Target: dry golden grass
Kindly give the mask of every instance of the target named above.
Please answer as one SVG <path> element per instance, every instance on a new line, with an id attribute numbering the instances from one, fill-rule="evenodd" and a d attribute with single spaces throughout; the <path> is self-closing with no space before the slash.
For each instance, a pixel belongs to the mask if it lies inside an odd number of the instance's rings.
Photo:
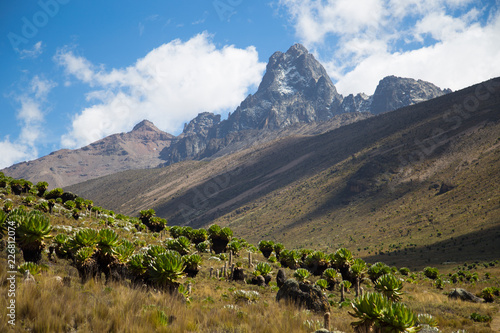
<path id="1" fill-rule="evenodd" d="M 192 287 L 191 302 L 185 303 L 183 299 L 150 288 L 133 286 L 128 282 L 112 282 L 106 283 L 102 280 L 93 280 L 81 285 L 74 269 L 67 268 L 67 262 L 59 261 L 46 272 L 36 277 L 36 284 L 24 284 L 21 277 L 17 278 L 16 303 L 16 326 L 13 330 L 4 320 L 0 321 L 0 332 L 23 332 L 27 330 L 34 332 L 270 332 L 312 332 L 322 326 L 323 316 L 296 308 L 292 305 L 275 302 L 276 289 L 271 287 L 265 288 L 208 277 L 208 267 L 218 265 L 205 261 L 202 272 L 195 278 L 190 280 Z M 405 283 L 403 301 L 417 313 L 427 313 L 436 317 L 442 332 L 451 332 L 461 329 L 471 332 L 491 332 L 490 323 L 475 323 L 469 318 L 473 312 L 496 317 L 500 309 L 499 302 L 478 304 L 451 300 L 442 292 L 451 290 L 452 285 L 447 285 L 444 290 L 436 289 L 428 279 L 419 276 L 414 283 Z M 354 320 L 348 313 L 349 307 L 340 308 L 333 306 L 331 310 L 331 328 L 352 333 L 350 323 Z M 475 284 L 456 284 L 476 294 L 486 286 L 500 286 L 499 267 L 486 269 L 493 276 L 488 280 L 482 279 Z M 238 301 L 234 296 L 234 290 L 256 290 L 261 296 L 253 303 Z M 0 260 L 0 292 L 2 296 L 7 294 L 5 260 L 2 256 Z M 63 285 L 54 278 L 57 274 L 71 277 L 72 282 L 70 286 Z M 0 316 L 6 318 L 6 297 L 0 297 Z M 334 291 L 330 300 L 339 301 L 339 292 Z M 373 286 L 365 283 L 365 291 L 373 291 Z M 354 297 L 353 293 L 348 293 L 347 298 Z M 256 256 L 256 260 L 263 260 L 262 256 Z"/>

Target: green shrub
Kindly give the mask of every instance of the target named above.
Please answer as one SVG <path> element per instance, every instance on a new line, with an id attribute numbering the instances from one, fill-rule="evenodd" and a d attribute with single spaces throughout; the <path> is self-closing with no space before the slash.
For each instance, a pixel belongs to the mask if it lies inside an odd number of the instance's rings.
<path id="1" fill-rule="evenodd" d="M 420 329 L 417 326 L 417 317 L 405 304 L 399 303 L 393 303 L 384 296 L 378 293 L 365 293 L 362 297 L 355 299 L 352 303 L 353 312 L 348 312 L 352 316 L 359 320 L 350 324 L 357 330 L 355 331 L 368 332 L 372 331 L 377 332 L 416 332 Z"/>
<path id="2" fill-rule="evenodd" d="M 322 290 L 326 290 L 328 288 L 328 284 L 329 285 L 327 280 L 323 279 L 318 279 L 315 284 L 316 285 L 322 289 Z"/>
<path id="3" fill-rule="evenodd" d="M 48 266 L 44 265 L 40 265 L 32 262 L 24 262 L 24 263 L 18 266 L 18 272 L 23 275 L 27 271 L 31 272 L 29 273 L 34 276 L 39 274 L 43 271 L 48 269 Z"/>
<path id="4" fill-rule="evenodd" d="M 481 292 L 479 296 L 483 298 L 487 302 L 492 302 L 494 301 L 495 289 L 491 287 L 485 287 Z"/>
<path id="5" fill-rule="evenodd" d="M 430 279 L 431 279 L 435 280 L 439 275 L 439 271 L 437 268 L 431 267 L 425 267 L 423 271 L 424 275 Z"/>
<path id="6" fill-rule="evenodd" d="M 70 200 L 69 200 L 64 203 L 64 207 L 69 210 L 72 210 L 76 208 L 76 205 L 74 201 Z"/>
<path id="7" fill-rule="evenodd" d="M 195 231 L 194 229 L 191 235 L 191 239 L 194 244 L 198 244 L 204 242 L 208 239 L 208 233 L 206 229 L 196 229 Z"/>
<path id="8" fill-rule="evenodd" d="M 400 301 L 402 293 L 401 290 L 403 287 L 402 281 L 398 278 L 391 274 L 387 274 L 378 278 L 375 283 L 375 290 L 376 290 L 392 301 Z"/>
<path id="9" fill-rule="evenodd" d="M 186 237 L 185 236 L 181 236 L 176 239 L 172 239 L 165 242 L 165 246 L 167 249 L 177 251 L 179 254 L 184 255 L 188 254 L 190 251 L 191 244 L 190 240 Z"/>
<path id="10" fill-rule="evenodd" d="M 24 261 L 29 261 L 37 263 L 41 260 L 41 254 L 46 245 L 45 242 L 47 239 L 51 238 L 50 233 L 52 229 L 49 218 L 48 218 L 39 211 L 33 211 L 25 215 L 24 214 L 18 215 L 18 219 L 16 222 L 16 214 L 11 214 L 10 219 L 18 224 L 16 231 L 17 240 L 19 241 L 19 245 L 23 252 Z"/>
<path id="11" fill-rule="evenodd" d="M 302 268 L 298 268 L 294 273 L 293 275 L 296 280 L 300 282 L 307 282 L 307 278 L 309 278 L 310 274 L 310 272 L 306 269 Z"/>
<path id="12" fill-rule="evenodd" d="M 365 327 L 367 332 L 377 323 L 380 321 L 389 304 L 389 300 L 384 296 L 378 293 L 373 293 L 367 292 L 361 297 L 357 298 L 353 301 L 351 305 L 354 312 L 347 312 L 352 316 L 358 320 L 350 324 L 351 325 L 356 328 L 361 330 Z"/>
<path id="13" fill-rule="evenodd" d="M 64 192 L 63 189 L 59 188 L 55 188 L 44 195 L 47 200 L 52 199 L 57 199 L 61 197 Z"/>
<path id="14" fill-rule="evenodd" d="M 50 209 L 49 210 L 49 205 L 47 201 L 43 201 L 41 202 L 35 206 L 35 209 L 39 210 L 39 211 L 47 213 Z"/>
<path id="15" fill-rule="evenodd" d="M 275 243 L 273 247 L 273 249 L 275 253 L 277 258 L 279 258 L 281 251 L 285 250 L 284 249 L 284 245 L 281 243 Z"/>
<path id="16" fill-rule="evenodd" d="M 255 272 L 259 274 L 253 274 L 256 275 L 260 275 L 264 276 L 268 275 L 272 273 L 272 266 L 267 263 L 263 262 L 260 262 L 256 265 Z"/>
<path id="17" fill-rule="evenodd" d="M 33 205 L 33 204 L 36 200 L 36 198 L 34 196 L 30 195 L 27 196 L 23 198 L 23 203 L 27 205 L 29 207 Z"/>
<path id="18" fill-rule="evenodd" d="M 436 318 L 429 314 L 418 314 L 417 318 L 417 322 L 419 326 L 426 325 L 430 327 L 437 327 L 438 325 Z"/>
<path id="19" fill-rule="evenodd" d="M 264 257 L 269 258 L 270 254 L 273 252 L 274 248 L 274 242 L 269 240 L 262 240 L 258 243 L 258 247 L 264 256 Z"/>
<path id="20" fill-rule="evenodd" d="M 227 250 L 232 251 L 235 255 L 239 255 L 238 254 L 242 248 L 242 247 L 241 243 L 237 240 L 231 240 L 227 245 Z"/>
<path id="21" fill-rule="evenodd" d="M 380 276 L 391 273 L 391 268 L 384 263 L 382 262 L 378 262 L 370 266 L 367 272 L 369 277 L 371 281 L 375 283 L 375 282 Z"/>
<path id="22" fill-rule="evenodd" d="M 200 255 L 196 254 L 191 254 L 193 255 L 186 255 L 182 257 L 182 259 L 187 269 L 194 270 L 198 269 L 202 261 L 202 257 Z"/>
<path id="23" fill-rule="evenodd" d="M 119 244 L 114 247 L 113 251 L 116 258 L 120 263 L 127 263 L 130 258 L 133 254 L 135 250 L 135 247 L 133 243 L 125 239 L 122 239 L 119 243 Z"/>
<path id="24" fill-rule="evenodd" d="M 151 281 L 159 287 L 166 288 L 166 289 L 177 288 L 179 284 L 179 280 L 185 276 L 184 269 L 185 267 L 182 258 L 178 252 L 174 251 L 166 251 L 155 256 L 154 260 L 149 263 L 147 270 L 148 275 Z"/>
<path id="25" fill-rule="evenodd" d="M 476 322 L 490 322 L 492 319 L 492 317 L 488 315 L 483 315 L 473 312 L 470 316 L 471 319 Z"/>
<path id="26" fill-rule="evenodd" d="M 196 250 L 202 253 L 207 252 L 209 252 L 210 248 L 210 243 L 207 239 L 207 241 L 201 242 L 195 245 Z"/>

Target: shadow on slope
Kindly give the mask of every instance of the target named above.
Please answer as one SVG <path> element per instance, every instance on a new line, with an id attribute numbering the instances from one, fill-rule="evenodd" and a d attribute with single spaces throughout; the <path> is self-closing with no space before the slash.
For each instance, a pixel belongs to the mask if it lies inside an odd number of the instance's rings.
<path id="1" fill-rule="evenodd" d="M 360 121 L 318 136 L 308 137 L 288 137 L 263 147 L 245 156 L 243 164 L 222 174 L 215 175 L 203 183 L 190 189 L 173 199 L 155 206 L 158 215 L 167 218 L 172 225 L 187 224 L 197 227 L 203 226 L 223 215 L 251 204 L 258 205 L 259 199 L 272 192 L 328 169 L 342 162 L 346 163 L 348 176 L 343 187 L 333 190 L 328 201 L 308 216 L 285 227 L 292 228 L 297 224 L 320 215 L 336 206 L 347 204 L 353 200 L 375 195 L 388 186 L 387 177 L 398 174 L 399 169 L 445 152 L 450 141 L 466 132 L 485 125 L 489 122 L 498 122 L 500 118 L 500 79 L 494 79 L 432 100 Z M 391 195 L 386 195 L 385 200 L 391 200 Z M 393 195 L 401 194 L 394 191 Z"/>
<path id="2" fill-rule="evenodd" d="M 453 264 L 458 260 L 461 262 L 468 262 L 498 260 L 500 257 L 500 219 L 498 219 L 498 225 L 482 230 L 480 230 L 456 237 L 451 238 L 443 241 L 439 241 L 426 246 L 415 247 L 408 249 L 399 249 L 363 258 L 366 262 L 373 263 L 380 261 L 392 266 L 403 267 L 408 267 L 413 269 L 420 270 L 427 266 L 438 266 L 448 264 Z"/>

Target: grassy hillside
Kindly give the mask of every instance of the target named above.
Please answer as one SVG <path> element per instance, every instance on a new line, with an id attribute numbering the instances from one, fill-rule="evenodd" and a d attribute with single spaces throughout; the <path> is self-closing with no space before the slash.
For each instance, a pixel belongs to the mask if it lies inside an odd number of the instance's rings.
<path id="1" fill-rule="evenodd" d="M 233 239 L 242 246 L 235 250 L 234 262 L 240 262 L 249 282 L 258 263 L 268 263 L 272 270 L 271 281 L 267 287 L 232 281 L 225 276 L 215 277 L 210 268 L 221 270 L 228 260 L 227 252 L 219 255 L 201 250 L 192 243 L 185 248 L 187 254 L 197 253 L 201 255 L 200 271 L 196 277 L 175 279 L 183 293 L 171 292 L 162 284 L 153 284 L 148 279 L 137 281 L 135 275 L 129 273 L 106 280 L 104 271 L 82 283 L 78 249 L 74 255 L 75 260 L 60 256 L 56 249 L 55 254 L 49 255 L 49 248 L 59 243 L 55 236 L 66 235 L 69 240 L 61 247 L 71 252 L 79 233 L 84 230 L 111 231 L 118 235 L 120 241 L 111 246 L 112 264 L 130 268 L 133 256 L 144 254 L 154 246 L 167 247 L 173 236 L 180 240 L 179 231 L 174 228 L 160 232 L 138 231 L 135 219 L 109 212 L 97 216 L 81 210 L 78 220 L 73 217 L 72 211 L 57 203 L 51 213 L 37 213 L 50 220 L 52 240 L 48 238 L 40 262 L 41 272 L 32 271 L 35 281 L 25 281 L 20 273 L 15 274 L 15 283 L 13 288 L 12 271 L 18 271 L 24 264 L 20 250 L 23 237 L 16 233 L 16 269 L 8 268 L 12 262 L 6 250 L 7 236 L 10 230 L 2 227 L 11 225 L 0 223 L 0 294 L 6 296 L 0 298 L 0 332 L 250 332 L 312 332 L 324 326 L 323 314 L 305 310 L 292 304 L 277 301 L 276 273 L 281 267 L 288 277 L 295 275 L 293 269 L 283 267 L 271 257 L 267 260 L 255 246 L 234 235 Z M 500 267 L 498 261 L 452 265 L 429 269 L 437 274 L 431 277 L 426 271 L 407 270 L 383 266 L 392 274 L 402 281 L 402 300 L 412 313 L 430 315 L 442 332 L 456 332 L 459 328 L 470 332 L 495 332 L 498 328 L 499 314 Z M 337 285 L 329 290 L 322 290 L 330 305 L 330 329 L 353 332 L 352 323 L 358 320 L 352 316 L 351 300 L 356 304 L 354 287 L 345 292 L 345 302 L 341 302 L 342 293 Z M 39 198 L 27 205 L 29 194 L 13 195 L 2 189 L 0 196 L 0 204 L 5 211 L 11 202 L 12 213 L 27 204 L 26 212 L 32 212 L 44 198 Z M 473 303 L 449 299 L 447 295 L 450 290 L 458 287 L 465 288 L 474 294 L 485 295 L 484 290 L 492 290 L 490 303 Z M 375 291 L 375 284 L 370 281 L 371 270 L 364 269 L 362 285 L 366 293 Z M 118 247 L 127 242 L 134 245 L 133 255 L 129 252 L 127 260 L 119 255 Z M 101 238 L 92 248 L 98 260 L 101 249 L 107 247 Z M 9 323 L 11 311 L 7 307 L 15 300 L 15 327 Z M 310 276 L 309 284 L 319 284 L 320 276 Z M 248 253 L 252 254 L 253 267 L 249 267 Z M 28 222 L 24 221 L 15 227 L 19 229 Z M 6 221 L 15 221 L 9 217 Z"/>
<path id="2" fill-rule="evenodd" d="M 416 267 L 451 261 L 492 259 L 500 254 L 500 171 L 500 79 L 495 79 L 436 99 L 353 123 L 320 135 L 306 136 L 290 136 L 210 161 L 187 161 L 161 169 L 126 172 L 73 186 L 69 189 L 102 205 L 134 215 L 143 209 L 152 208 L 172 225 L 204 226 L 214 222 L 230 227 L 240 235 L 252 241 L 265 238 L 283 242 L 286 246 L 314 248 L 324 250 L 345 246 L 360 256 Z"/>

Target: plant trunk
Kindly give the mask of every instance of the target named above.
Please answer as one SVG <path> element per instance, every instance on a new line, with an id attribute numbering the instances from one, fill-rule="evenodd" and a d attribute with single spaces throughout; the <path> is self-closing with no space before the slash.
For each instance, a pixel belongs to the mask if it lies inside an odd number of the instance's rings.
<path id="1" fill-rule="evenodd" d="M 196 268 L 190 267 L 186 267 L 184 271 L 187 275 L 187 276 L 192 278 L 196 277 L 199 272 L 199 270 L 196 266 Z"/>
<path id="2" fill-rule="evenodd" d="M 228 240 L 219 238 L 213 238 L 212 241 L 212 250 L 216 253 L 214 254 L 219 254 L 225 252 L 228 242 Z"/>
<path id="3" fill-rule="evenodd" d="M 32 262 L 37 264 L 41 261 L 42 257 L 42 249 L 27 248 L 23 247 L 22 250 L 23 258 L 25 262 Z"/>
<path id="4" fill-rule="evenodd" d="M 270 256 L 273 250 L 270 250 L 265 249 L 261 250 L 262 253 L 265 258 L 268 259 Z"/>

